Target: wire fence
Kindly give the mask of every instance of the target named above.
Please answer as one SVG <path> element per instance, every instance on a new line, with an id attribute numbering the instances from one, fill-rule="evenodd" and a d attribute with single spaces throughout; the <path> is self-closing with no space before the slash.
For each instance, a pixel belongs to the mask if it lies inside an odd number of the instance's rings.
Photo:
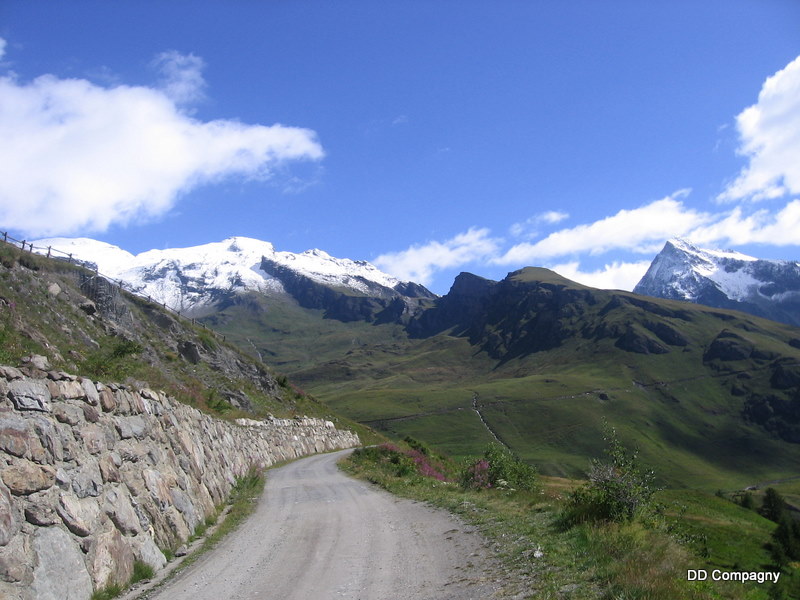
<path id="1" fill-rule="evenodd" d="M 226 340 L 226 336 L 215 331 L 195 318 L 184 315 L 178 310 L 168 305 L 164 301 L 159 301 L 149 295 L 143 293 L 126 282 L 99 272 L 97 263 L 80 259 L 72 253 L 65 252 L 51 246 L 36 246 L 31 242 L 24 240 L 18 240 L 10 236 L 8 232 L 1 232 L 4 243 L 19 248 L 24 252 L 26 251 L 80 266 L 94 273 L 96 277 L 102 278 L 124 291 L 146 300 L 161 307 L 182 319 L 190 321 L 193 325 L 197 325 L 212 333 L 224 341 Z"/>

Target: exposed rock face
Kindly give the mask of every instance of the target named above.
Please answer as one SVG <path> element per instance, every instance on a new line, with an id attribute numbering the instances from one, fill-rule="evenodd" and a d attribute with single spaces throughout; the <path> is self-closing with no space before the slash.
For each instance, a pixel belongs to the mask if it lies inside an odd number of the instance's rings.
<path id="1" fill-rule="evenodd" d="M 49 598 L 85 600 L 93 591 L 114 583 L 123 584 L 130 578 L 136 559 L 160 570 L 166 562 L 161 549 L 175 550 L 186 542 L 192 531 L 228 497 L 237 476 L 245 474 L 250 467 L 265 467 L 282 460 L 359 444 L 356 434 L 336 429 L 331 422 L 311 418 L 227 421 L 216 420 L 157 391 L 94 382 L 65 374 L 26 369 L 27 375 L 14 368 L 0 366 L 0 597 L 27 600 Z"/>
<path id="2" fill-rule="evenodd" d="M 419 284 L 408 282 L 401 282 L 390 288 L 386 286 L 356 275 L 349 278 L 348 283 L 353 287 L 334 287 L 328 284 L 324 284 L 298 271 L 264 257 L 261 262 L 260 269 L 281 282 L 284 289 L 295 298 L 300 305 L 306 308 L 325 310 L 325 318 L 332 318 L 346 322 L 361 320 L 371 322 L 376 320 L 380 322 L 396 321 L 401 323 L 403 315 L 414 313 L 423 301 L 432 299 L 436 296 Z"/>
<path id="3" fill-rule="evenodd" d="M 800 327 L 800 262 L 759 259 L 736 252 L 699 248 L 686 240 L 674 239 L 668 241 L 653 261 L 647 272 L 634 289 L 634 293 L 669 299 L 683 300 L 714 307 L 738 310 Z"/>

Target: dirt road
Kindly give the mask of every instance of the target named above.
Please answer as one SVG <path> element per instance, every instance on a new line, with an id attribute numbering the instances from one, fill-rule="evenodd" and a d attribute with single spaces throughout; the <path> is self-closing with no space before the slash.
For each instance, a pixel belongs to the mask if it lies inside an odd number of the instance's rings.
<path id="1" fill-rule="evenodd" d="M 340 472 L 335 464 L 343 453 L 311 456 L 269 472 L 265 492 L 251 518 L 209 553 L 151 597 L 160 600 L 295 600 L 357 599 L 362 600 L 460 600 L 492 598 L 494 588 L 487 576 L 493 564 L 478 533 L 444 513 L 409 500 L 399 499 L 368 484 L 351 479 Z"/>

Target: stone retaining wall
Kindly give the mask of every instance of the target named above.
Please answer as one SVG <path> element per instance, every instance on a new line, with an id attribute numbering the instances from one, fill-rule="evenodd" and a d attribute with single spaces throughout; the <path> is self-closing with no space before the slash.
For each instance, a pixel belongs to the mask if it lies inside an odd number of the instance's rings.
<path id="1" fill-rule="evenodd" d="M 32 364 L 24 370 L 0 366 L 0 598 L 86 600 L 94 591 L 113 583 L 126 584 L 138 559 L 158 570 L 167 562 L 161 549 L 177 549 L 206 517 L 227 499 L 237 476 L 245 474 L 251 466 L 264 467 L 276 462 L 318 452 L 359 445 L 358 435 L 336 429 L 331 422 L 309 418 L 227 422 L 215 419 L 154 390 L 99 383 L 63 373 L 41 371 Z"/>

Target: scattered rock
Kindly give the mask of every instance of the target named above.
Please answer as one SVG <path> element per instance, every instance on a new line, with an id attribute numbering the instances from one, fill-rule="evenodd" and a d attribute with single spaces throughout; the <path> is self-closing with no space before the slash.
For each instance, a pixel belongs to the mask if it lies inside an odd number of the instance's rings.
<path id="1" fill-rule="evenodd" d="M 33 354 L 30 355 L 22 359 L 23 364 L 32 367 L 41 371 L 48 371 L 50 368 L 49 360 L 45 356 Z"/>
<path id="2" fill-rule="evenodd" d="M 79 309 L 83 311 L 86 315 L 92 316 L 97 313 L 97 307 L 95 303 L 91 300 L 87 300 L 79 304 Z"/>

